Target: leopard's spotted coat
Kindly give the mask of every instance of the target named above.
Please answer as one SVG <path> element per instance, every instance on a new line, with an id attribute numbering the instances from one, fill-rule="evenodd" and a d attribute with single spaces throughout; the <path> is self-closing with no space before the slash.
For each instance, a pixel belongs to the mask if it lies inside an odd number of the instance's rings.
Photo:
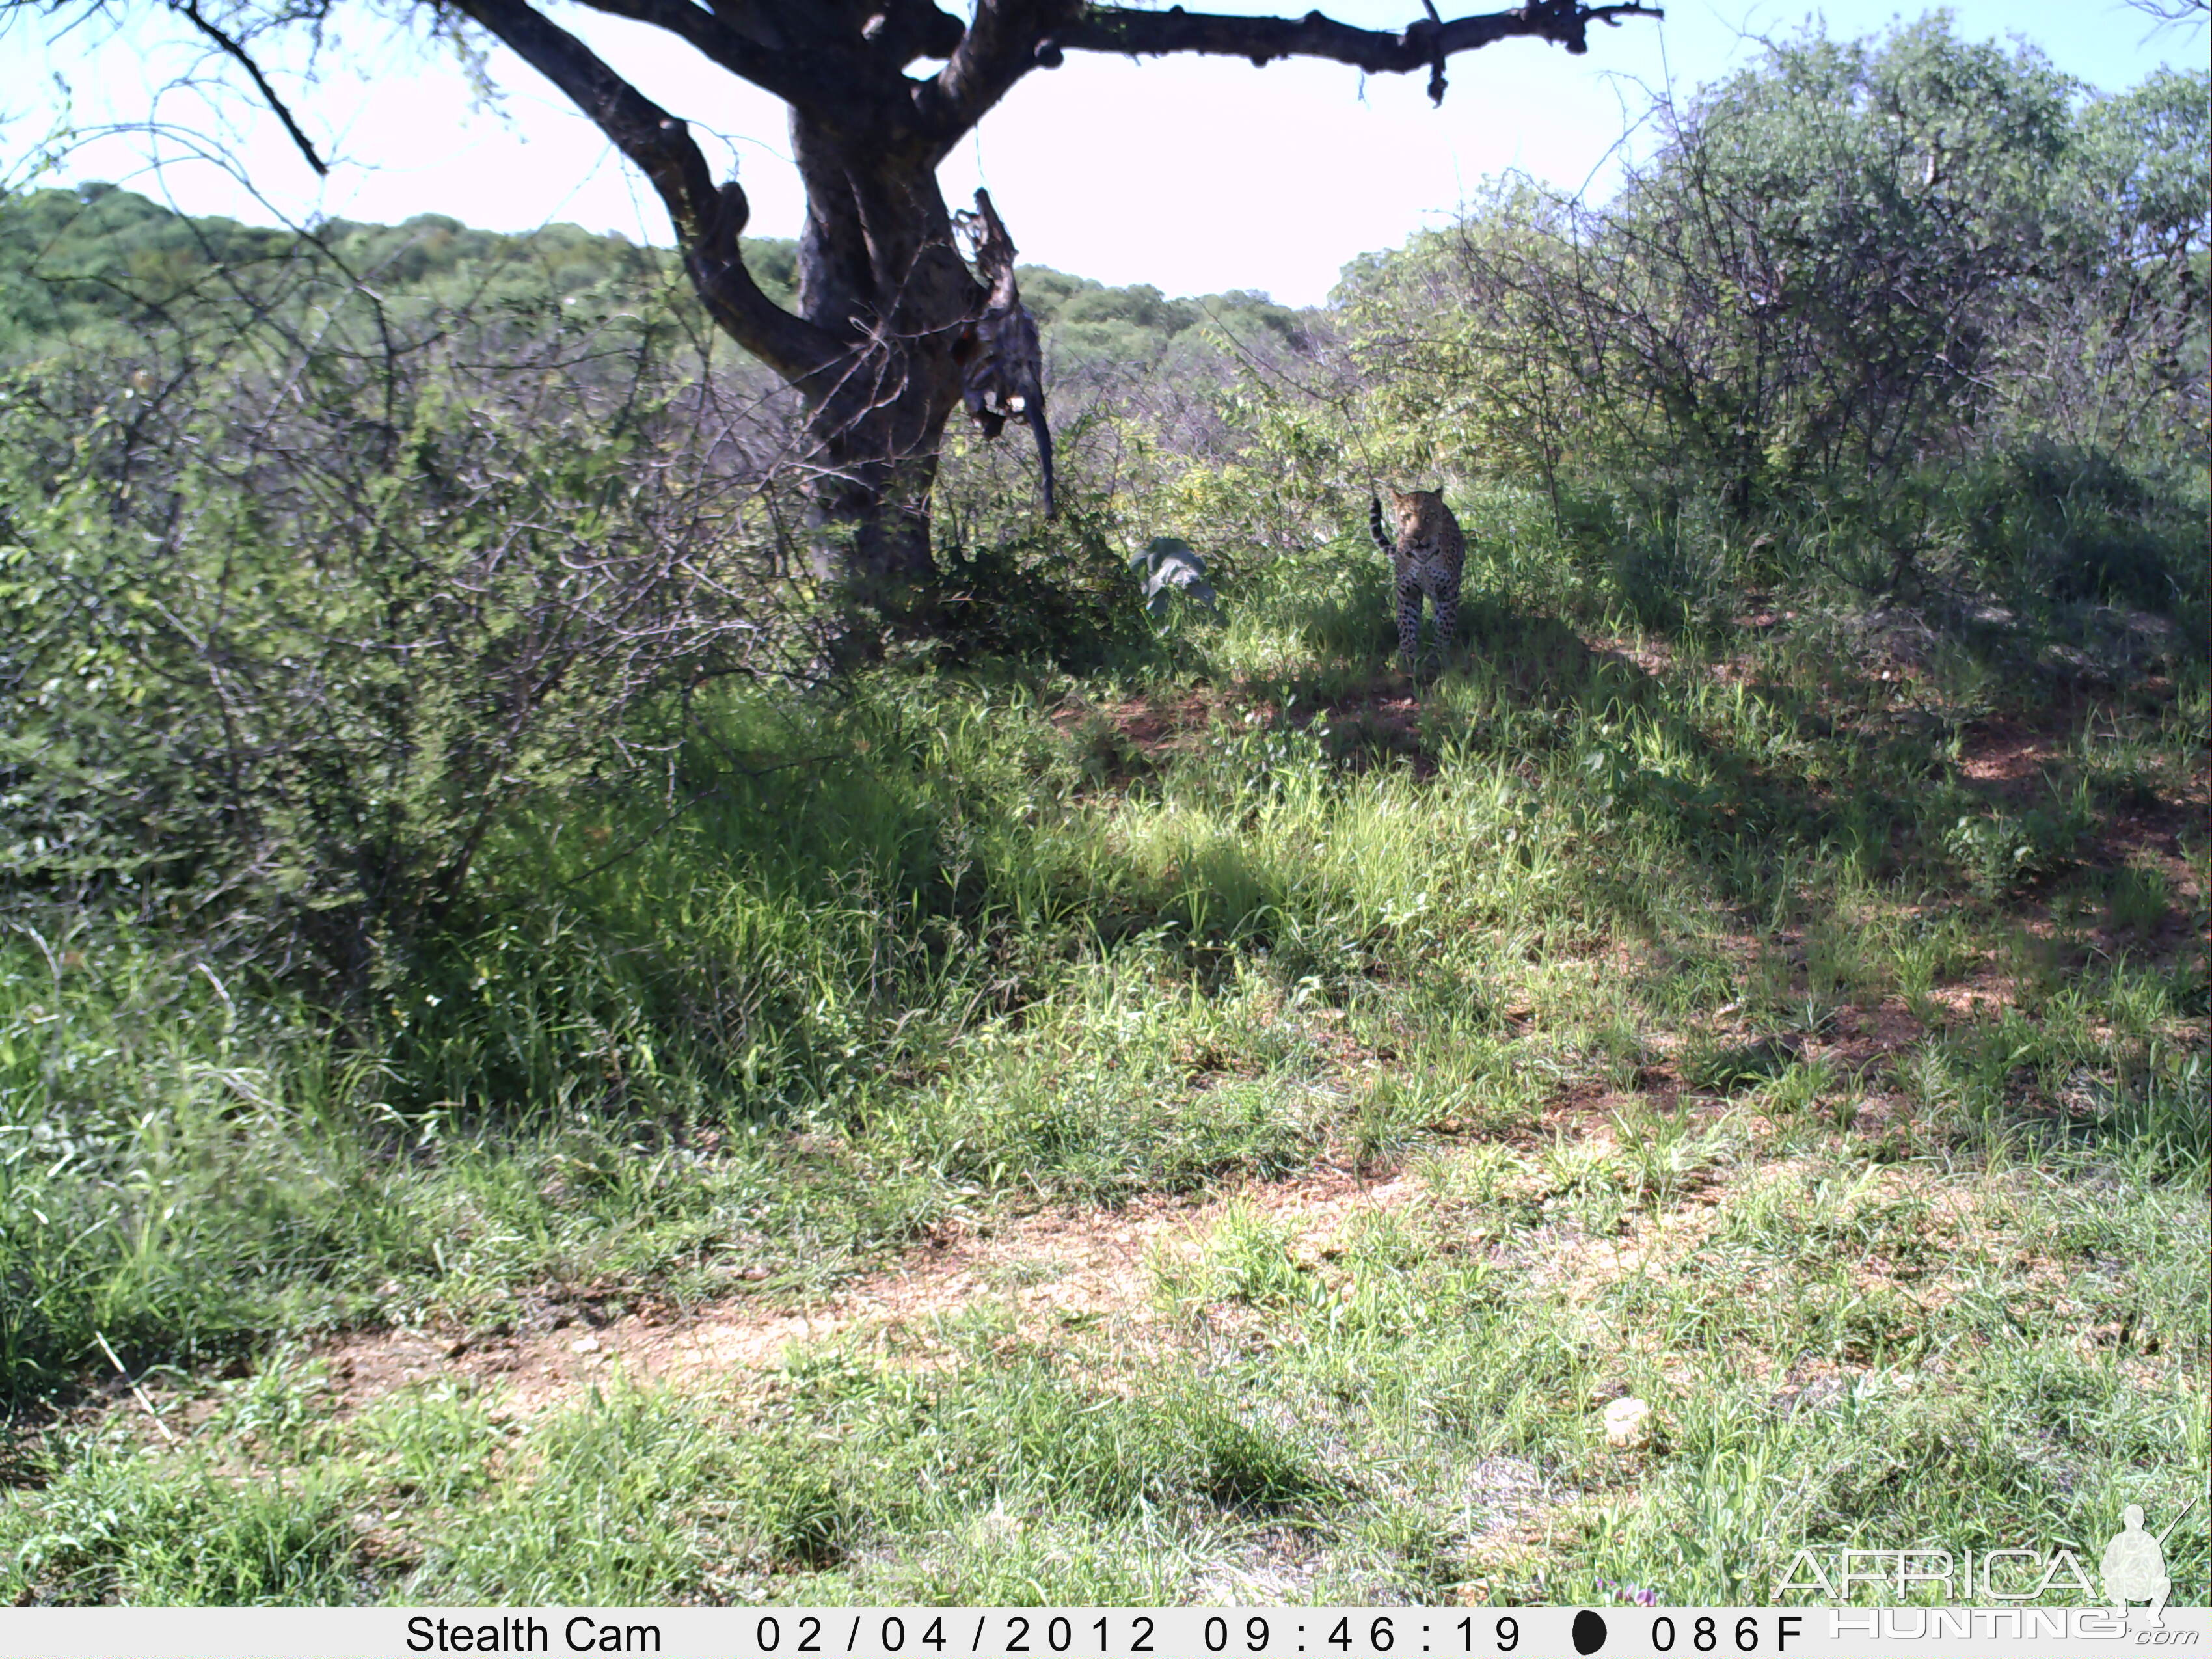
<path id="1" fill-rule="evenodd" d="M 1376 542 L 1391 557 L 1395 585 L 1399 655 L 1408 669 L 1414 663 L 1424 593 L 1434 604 L 1437 651 L 1440 657 L 1455 646 L 1465 546 L 1464 532 L 1438 490 L 1403 491 L 1391 489 L 1397 534 L 1395 539 L 1386 533 L 1380 496 L 1370 496 L 1370 528 Z"/>

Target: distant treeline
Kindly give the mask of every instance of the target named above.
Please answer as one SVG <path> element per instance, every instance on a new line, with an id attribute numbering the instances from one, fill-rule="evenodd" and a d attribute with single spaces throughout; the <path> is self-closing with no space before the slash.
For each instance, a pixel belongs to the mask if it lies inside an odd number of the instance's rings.
<path id="1" fill-rule="evenodd" d="M 70 344 L 103 344 L 167 319 L 176 308 L 210 300 L 227 304 L 266 289 L 259 276 L 309 254 L 327 259 L 383 295 L 469 311 L 523 310 L 674 289 L 678 304 L 691 307 L 674 252 L 561 222 L 518 234 L 472 228 L 446 215 L 422 214 L 393 227 L 334 218 L 312 228 L 313 250 L 295 230 L 246 225 L 226 217 L 181 215 L 118 185 L 98 182 L 0 199 L 0 362 L 21 362 Z M 1046 331 L 1048 349 L 1069 358 L 1151 362 L 1203 339 L 1214 322 L 1238 338 L 1294 337 L 1300 314 L 1253 291 L 1171 300 L 1151 284 L 1115 288 L 1044 266 L 1021 268 L 1024 297 Z M 797 243 L 788 239 L 757 238 L 743 245 L 747 264 L 770 299 L 795 305 Z"/>

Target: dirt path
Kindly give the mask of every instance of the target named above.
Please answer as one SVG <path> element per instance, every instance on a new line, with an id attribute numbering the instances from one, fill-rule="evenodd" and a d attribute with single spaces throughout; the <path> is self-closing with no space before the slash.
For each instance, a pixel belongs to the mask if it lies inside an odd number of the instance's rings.
<path id="1" fill-rule="evenodd" d="M 690 1310 L 650 1310 L 596 1326 L 573 1322 L 547 1332 L 469 1339 L 409 1329 L 345 1336 L 319 1349 L 344 1410 L 357 1409 L 396 1389 L 449 1377 L 503 1389 L 509 1411 L 527 1416 L 573 1401 L 614 1371 L 694 1390 L 739 1392 L 779 1364 L 790 1345 L 839 1338 L 921 1364 L 945 1346 L 937 1323 L 994 1297 L 1013 1313 L 1018 1333 L 1029 1336 L 1107 1322 L 1139 1327 L 1152 1321 L 1151 1263 L 1158 1253 L 1191 1247 L 1237 1205 L 1261 1212 L 1318 1251 L 1361 1212 L 1402 1206 L 1423 1190 L 1410 1178 L 1368 1182 L 1346 1169 L 1323 1168 L 1291 1180 L 1249 1185 L 1200 1200 L 1149 1198 L 1115 1210 L 1047 1212 L 981 1228 L 950 1230 L 910 1249 L 899 1262 L 812 1304 L 772 1304 L 763 1296 L 738 1296 Z"/>

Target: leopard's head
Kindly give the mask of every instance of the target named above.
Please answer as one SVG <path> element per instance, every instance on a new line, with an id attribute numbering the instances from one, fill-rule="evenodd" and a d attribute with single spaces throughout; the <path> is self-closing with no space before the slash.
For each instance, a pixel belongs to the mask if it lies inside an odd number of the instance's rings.
<path id="1" fill-rule="evenodd" d="M 1420 539 L 1431 528 L 1441 526 L 1448 514 L 1441 490 L 1401 491 L 1393 487 L 1389 491 L 1401 541 Z"/>

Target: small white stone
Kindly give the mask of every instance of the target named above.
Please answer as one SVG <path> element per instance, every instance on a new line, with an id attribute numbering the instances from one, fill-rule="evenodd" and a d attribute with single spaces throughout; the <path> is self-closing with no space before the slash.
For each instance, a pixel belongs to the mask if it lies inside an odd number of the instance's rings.
<path id="1" fill-rule="evenodd" d="M 1607 1406 L 1602 1415 L 1607 1444 L 1620 1448 L 1629 1448 L 1646 1443 L 1650 1435 L 1652 1407 L 1642 1399 L 1631 1396 L 1614 1401 Z"/>
<path id="2" fill-rule="evenodd" d="M 594 1334 L 587 1334 L 570 1342 L 569 1346 L 572 1352 L 580 1355 L 597 1353 L 602 1346 L 599 1339 Z"/>

